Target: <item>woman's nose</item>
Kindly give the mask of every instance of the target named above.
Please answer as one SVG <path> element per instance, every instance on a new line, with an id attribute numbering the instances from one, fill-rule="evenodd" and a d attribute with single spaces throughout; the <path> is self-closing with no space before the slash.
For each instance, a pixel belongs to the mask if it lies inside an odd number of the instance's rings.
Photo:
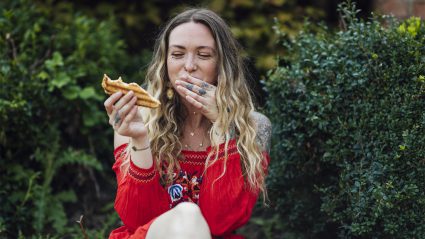
<path id="1" fill-rule="evenodd" d="M 188 56 L 185 63 L 184 67 L 187 72 L 191 72 L 196 71 L 197 67 L 195 60 L 193 56 Z"/>

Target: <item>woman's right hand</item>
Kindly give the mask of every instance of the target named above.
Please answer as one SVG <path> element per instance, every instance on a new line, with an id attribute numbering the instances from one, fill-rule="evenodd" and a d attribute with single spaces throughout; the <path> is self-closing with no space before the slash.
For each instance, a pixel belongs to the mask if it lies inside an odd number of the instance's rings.
<path id="1" fill-rule="evenodd" d="M 139 139 L 147 136 L 147 130 L 145 126 L 141 115 L 136 104 L 137 98 L 133 93 L 135 92 L 131 91 L 123 96 L 123 92 L 117 92 L 111 95 L 104 103 L 105 108 L 107 113 L 109 117 L 109 123 L 118 134 L 124 136 L 130 137 L 135 139 Z"/>

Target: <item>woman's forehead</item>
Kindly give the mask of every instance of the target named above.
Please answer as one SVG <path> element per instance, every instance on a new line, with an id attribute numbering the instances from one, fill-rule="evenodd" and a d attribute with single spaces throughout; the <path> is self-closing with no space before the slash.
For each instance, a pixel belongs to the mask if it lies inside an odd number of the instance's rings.
<path id="1" fill-rule="evenodd" d="M 169 36 L 169 46 L 180 46 L 186 48 L 190 48 L 194 47 L 196 48 L 203 47 L 215 49 L 215 41 L 209 28 L 203 24 L 199 23 L 192 22 L 188 22 L 180 25 L 174 28 L 171 32 Z"/>

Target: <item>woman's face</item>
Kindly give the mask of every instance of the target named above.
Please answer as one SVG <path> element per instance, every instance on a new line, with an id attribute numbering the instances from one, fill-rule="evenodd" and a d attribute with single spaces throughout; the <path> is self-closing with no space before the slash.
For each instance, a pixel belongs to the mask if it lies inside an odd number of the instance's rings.
<path id="1" fill-rule="evenodd" d="M 167 69 L 169 78 L 174 88 L 176 88 L 175 81 L 180 80 L 185 81 L 185 76 L 189 75 L 211 84 L 216 84 L 217 78 L 217 53 L 215 41 L 208 27 L 200 23 L 188 22 L 178 26 L 172 30 L 169 36 L 169 42 L 167 56 Z"/>

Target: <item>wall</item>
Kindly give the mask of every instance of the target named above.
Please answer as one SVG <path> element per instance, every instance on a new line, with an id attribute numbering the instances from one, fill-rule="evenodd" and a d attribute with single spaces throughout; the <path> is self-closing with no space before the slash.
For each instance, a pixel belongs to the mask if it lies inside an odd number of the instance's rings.
<path id="1" fill-rule="evenodd" d="M 399 18 L 407 18 L 411 16 L 417 16 L 423 19 L 425 18 L 425 0 L 374 0 L 374 6 L 375 12 L 383 14 L 392 14 Z"/>

